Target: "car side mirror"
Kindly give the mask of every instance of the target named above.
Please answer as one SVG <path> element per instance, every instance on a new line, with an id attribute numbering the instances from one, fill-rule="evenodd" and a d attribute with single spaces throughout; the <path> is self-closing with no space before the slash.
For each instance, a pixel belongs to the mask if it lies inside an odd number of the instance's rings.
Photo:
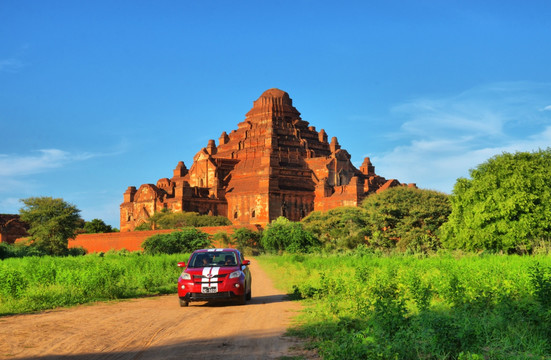
<path id="1" fill-rule="evenodd" d="M 242 265 L 250 265 L 250 260 L 243 260 Z"/>
<path id="2" fill-rule="evenodd" d="M 184 262 L 178 262 L 177 266 L 180 267 L 186 267 L 186 263 Z"/>

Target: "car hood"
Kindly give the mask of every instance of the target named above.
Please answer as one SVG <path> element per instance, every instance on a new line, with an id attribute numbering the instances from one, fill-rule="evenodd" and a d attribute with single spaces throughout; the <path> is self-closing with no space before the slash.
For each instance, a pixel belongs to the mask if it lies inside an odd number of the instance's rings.
<path id="1" fill-rule="evenodd" d="M 212 273 L 215 273 L 219 275 L 224 274 L 228 274 L 234 271 L 240 270 L 240 266 L 213 266 L 213 267 L 191 268 L 186 268 L 185 272 L 190 274 L 191 275 L 200 275 Z"/>

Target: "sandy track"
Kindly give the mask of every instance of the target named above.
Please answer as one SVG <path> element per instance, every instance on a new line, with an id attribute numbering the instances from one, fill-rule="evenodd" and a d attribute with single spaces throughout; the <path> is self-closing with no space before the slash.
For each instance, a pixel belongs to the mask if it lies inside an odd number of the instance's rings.
<path id="1" fill-rule="evenodd" d="M 272 359 L 293 354 L 293 347 L 298 344 L 292 339 L 282 336 L 293 317 L 300 308 L 299 304 L 288 301 L 285 294 L 275 289 L 271 281 L 253 259 L 251 266 L 253 279 L 252 300 L 244 306 L 229 304 L 192 303 L 186 308 L 180 308 L 176 295 L 164 296 L 126 301 L 86 305 L 36 314 L 0 317 L 0 359 L 179 359 L 187 357 L 199 359 Z"/>

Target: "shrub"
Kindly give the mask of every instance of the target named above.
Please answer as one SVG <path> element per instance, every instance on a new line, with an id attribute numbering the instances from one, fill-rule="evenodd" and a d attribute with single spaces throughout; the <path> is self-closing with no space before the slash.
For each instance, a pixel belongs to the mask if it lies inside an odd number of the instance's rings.
<path id="1" fill-rule="evenodd" d="M 262 246 L 267 250 L 272 251 L 286 251 L 291 253 L 310 252 L 315 248 L 319 246 L 319 241 L 312 232 L 305 230 L 302 224 L 297 222 L 292 222 L 283 217 L 279 217 L 266 227 L 262 234 L 261 241 Z"/>
<path id="2" fill-rule="evenodd" d="M 370 246 L 381 247 L 397 247 L 400 251 L 424 252 L 433 251 L 440 247 L 440 241 L 438 234 L 439 227 L 446 222 L 451 211 L 448 195 L 436 191 L 405 187 L 394 187 L 377 194 L 370 195 L 364 201 L 362 206 L 367 212 L 367 221 L 370 225 L 371 229 L 369 240 Z"/>
<path id="3" fill-rule="evenodd" d="M 247 228 L 237 228 L 231 236 L 232 243 L 234 243 L 237 248 L 245 254 L 250 255 L 258 254 L 261 248 L 260 241 L 262 233 L 258 231 L 253 231 Z"/>
<path id="4" fill-rule="evenodd" d="M 530 252 L 537 242 L 548 239 L 551 231 L 551 148 L 531 153 L 526 152 L 506 153 L 495 156 L 470 171 L 470 179 L 460 178 L 455 184 L 451 198 L 452 211 L 448 221 L 442 228 L 442 240 L 445 246 L 452 249 L 461 249 L 473 251 L 486 250 L 513 252 L 519 249 Z"/>
<path id="5" fill-rule="evenodd" d="M 117 232 L 118 230 L 106 224 L 103 220 L 99 219 L 94 219 L 90 221 L 86 221 L 82 229 L 83 233 L 106 233 Z"/>
<path id="6" fill-rule="evenodd" d="M 47 252 L 37 247 L 25 245 L 14 244 L 0 243 L 0 260 L 8 258 L 20 258 L 30 256 L 42 256 L 47 255 Z"/>
<path id="7" fill-rule="evenodd" d="M 176 231 L 168 234 L 159 234 L 148 237 L 142 244 L 145 254 L 170 254 L 191 252 L 197 249 L 209 247 L 212 245 L 207 234 L 194 228 L 185 228 L 180 231 Z"/>
<path id="8" fill-rule="evenodd" d="M 364 244 L 369 233 L 367 214 L 366 210 L 360 207 L 340 207 L 324 212 L 316 211 L 311 213 L 301 221 L 303 223 L 306 230 L 310 231 L 316 235 L 324 248 L 328 250 L 339 249 L 355 249 L 359 244 Z"/>
<path id="9" fill-rule="evenodd" d="M 215 233 L 212 238 L 219 246 L 226 247 L 232 247 L 234 246 L 230 237 L 227 232 L 223 231 L 218 231 L 220 232 Z"/>

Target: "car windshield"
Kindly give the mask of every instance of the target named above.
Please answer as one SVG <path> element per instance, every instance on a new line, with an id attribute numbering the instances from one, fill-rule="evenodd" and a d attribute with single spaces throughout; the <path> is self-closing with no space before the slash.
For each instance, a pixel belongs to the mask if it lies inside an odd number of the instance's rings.
<path id="1" fill-rule="evenodd" d="M 237 258 L 235 252 L 225 251 L 214 251 L 212 252 L 207 252 L 195 253 L 192 257 L 189 262 L 189 267 L 196 268 L 218 266 L 237 266 Z"/>

